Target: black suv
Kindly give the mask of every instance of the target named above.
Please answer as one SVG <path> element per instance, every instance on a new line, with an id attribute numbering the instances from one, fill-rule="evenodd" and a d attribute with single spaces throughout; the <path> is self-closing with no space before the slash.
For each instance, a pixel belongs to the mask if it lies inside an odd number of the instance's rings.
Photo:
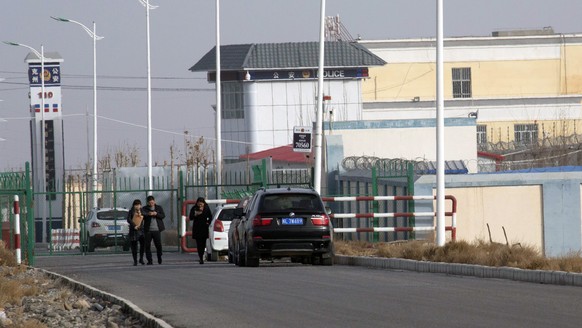
<path id="1" fill-rule="evenodd" d="M 297 262 L 327 265 L 333 265 L 333 230 L 329 216 L 319 194 L 314 189 L 291 188 L 261 189 L 256 192 L 246 207 L 236 209 L 235 214 L 241 218 L 236 229 L 237 233 L 235 244 L 234 262 L 241 266 L 259 266 L 259 259 L 274 259 L 289 257 L 293 262 Z"/>

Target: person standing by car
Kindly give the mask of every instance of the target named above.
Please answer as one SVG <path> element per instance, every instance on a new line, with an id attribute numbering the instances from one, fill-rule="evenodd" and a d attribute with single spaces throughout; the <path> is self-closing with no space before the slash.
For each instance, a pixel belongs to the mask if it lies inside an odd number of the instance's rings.
<path id="1" fill-rule="evenodd" d="M 208 205 L 203 197 L 199 197 L 196 202 L 195 206 L 191 208 L 189 215 L 189 219 L 193 222 L 192 227 L 192 236 L 196 243 L 197 252 L 199 256 L 199 263 L 204 264 L 203 256 L 205 251 L 206 241 L 209 235 L 209 226 L 212 220 L 212 214 Z"/>
<path id="2" fill-rule="evenodd" d="M 151 242 L 153 241 L 156 248 L 158 264 L 162 264 L 162 255 L 161 232 L 165 230 L 165 226 L 163 220 L 165 216 L 164 210 L 161 206 L 156 204 L 155 199 L 153 195 L 149 195 L 147 198 L 147 205 L 141 209 L 144 216 L 145 247 L 145 253 L 147 261 L 147 265 L 152 265 L 153 261 L 151 249 Z"/>
<path id="3" fill-rule="evenodd" d="M 128 213 L 127 220 L 129 224 L 129 232 L 128 236 L 130 242 L 131 250 L 134 262 L 134 266 L 136 266 L 138 262 L 137 258 L 138 250 L 138 243 L 139 245 L 139 264 L 145 264 L 144 259 L 144 226 L 142 210 L 142 205 L 141 200 L 135 199 L 133 202 L 132 207 Z"/>

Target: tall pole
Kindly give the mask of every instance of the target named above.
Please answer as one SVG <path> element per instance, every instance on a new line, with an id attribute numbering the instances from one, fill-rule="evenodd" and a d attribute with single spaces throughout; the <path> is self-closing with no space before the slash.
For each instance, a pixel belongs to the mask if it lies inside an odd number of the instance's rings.
<path id="1" fill-rule="evenodd" d="M 217 198 L 221 195 L 222 156 L 221 137 L 221 67 L 220 63 L 221 59 L 220 54 L 220 1 L 216 0 L 216 111 L 215 120 L 216 128 L 216 164 Z"/>
<path id="2" fill-rule="evenodd" d="M 323 139 L 322 134 L 323 108 L 323 94 L 324 48 L 325 26 L 325 0 L 321 0 L 320 17 L 320 27 L 319 50 L 318 86 L 317 107 L 315 133 L 315 137 L 314 148 L 315 152 L 314 171 L 314 189 L 319 193 L 321 193 L 322 157 L 322 143 Z"/>
<path id="3" fill-rule="evenodd" d="M 92 30 L 83 24 L 77 21 L 64 18 L 51 16 L 54 20 L 62 22 L 68 22 L 76 24 L 82 27 L 85 31 L 93 40 L 93 160 L 92 162 L 93 166 L 92 183 L 93 199 L 92 206 L 97 208 L 97 193 L 98 171 L 97 164 L 98 160 L 97 155 L 97 132 L 97 74 L 96 68 L 97 64 L 96 41 L 104 38 L 96 35 L 96 24 L 94 21 Z"/>
<path id="4" fill-rule="evenodd" d="M 93 202 L 93 207 L 98 207 L 97 200 L 97 187 L 98 175 L 97 160 L 98 162 L 97 153 L 97 136 L 98 132 L 97 127 L 97 74 L 96 67 L 97 63 L 96 56 L 96 24 L 97 23 L 93 22 L 93 30 L 92 34 L 93 44 L 93 175 L 92 180 Z"/>
<path id="5" fill-rule="evenodd" d="M 41 130 L 41 139 L 40 137 L 41 145 L 41 154 L 40 159 L 42 164 L 41 167 L 42 174 L 41 191 L 46 194 L 46 154 L 45 145 L 46 141 L 45 136 L 45 120 L 44 116 L 45 110 L 45 93 L 44 64 L 45 60 L 44 53 L 44 47 L 41 43 L 41 51 L 40 55 L 41 63 Z M 46 221 L 46 199 L 47 195 L 43 193 L 42 198 L 43 198 L 42 205 L 42 243 L 46 243 L 47 232 Z"/>
<path id="6" fill-rule="evenodd" d="M 149 11 L 150 7 L 149 4 L 149 0 L 146 0 L 146 27 L 147 49 L 147 131 L 148 153 L 148 194 L 151 195 L 153 187 L 152 156 L 152 134 L 151 111 L 151 82 L 150 47 L 150 26 Z"/>
<path id="7" fill-rule="evenodd" d="M 147 161 L 148 169 L 148 195 L 152 195 L 153 183 L 153 176 L 152 167 L 153 163 L 152 156 L 152 134 L 151 111 L 151 77 L 150 44 L 150 19 L 149 10 L 157 8 L 159 6 L 154 6 L 149 4 L 149 0 L 137 0 L 146 8 L 146 37 L 147 59 L 147 145 L 148 157 Z"/>
<path id="8" fill-rule="evenodd" d="M 444 246 L 445 242 L 445 215 L 444 211 L 445 191 L 445 180 L 444 169 L 445 165 L 444 156 L 444 91 L 443 87 L 444 81 L 443 69 L 444 65 L 443 52 L 444 47 L 443 36 L 443 0 L 437 0 L 437 47 L 436 52 L 437 66 L 437 116 L 436 140 L 437 152 L 437 188 L 436 197 L 437 209 L 436 213 L 437 219 L 436 225 L 437 241 L 437 246 Z"/>

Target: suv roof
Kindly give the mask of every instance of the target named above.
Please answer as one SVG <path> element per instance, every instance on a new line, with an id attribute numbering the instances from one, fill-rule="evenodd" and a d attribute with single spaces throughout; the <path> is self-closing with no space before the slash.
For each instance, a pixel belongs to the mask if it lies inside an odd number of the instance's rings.
<path id="1" fill-rule="evenodd" d="M 276 188 L 274 189 L 262 189 L 257 192 L 257 200 L 261 212 L 274 212 L 294 210 L 299 210 L 321 212 L 325 211 L 319 194 L 314 189 L 298 188 Z"/>
<path id="2" fill-rule="evenodd" d="M 269 189 L 261 188 L 256 191 L 259 192 L 263 192 L 268 194 L 271 193 L 279 193 L 277 194 L 284 193 L 305 193 L 318 194 L 314 189 L 310 188 L 299 188 L 297 187 L 293 188 L 289 187 L 287 188 L 273 188 Z"/>

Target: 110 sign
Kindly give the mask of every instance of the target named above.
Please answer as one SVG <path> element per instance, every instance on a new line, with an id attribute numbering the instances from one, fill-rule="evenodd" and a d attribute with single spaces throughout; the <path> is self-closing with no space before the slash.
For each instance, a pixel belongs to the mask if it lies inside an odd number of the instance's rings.
<path id="1" fill-rule="evenodd" d="M 49 99 L 53 98 L 53 92 L 49 91 L 44 93 L 44 97 L 45 99 Z M 42 92 L 40 92 L 36 95 L 38 95 L 38 98 L 42 98 Z"/>

